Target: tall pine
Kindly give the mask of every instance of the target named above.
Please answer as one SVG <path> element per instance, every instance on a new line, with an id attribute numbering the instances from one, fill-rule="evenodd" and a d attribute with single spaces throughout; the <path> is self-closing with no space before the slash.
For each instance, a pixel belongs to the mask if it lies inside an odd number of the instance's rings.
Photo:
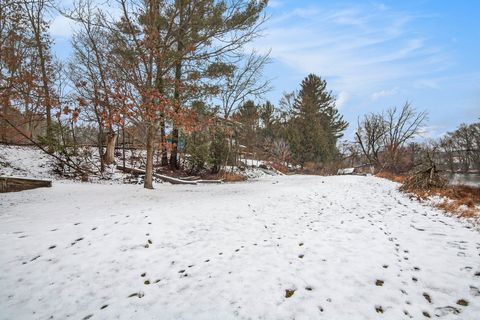
<path id="1" fill-rule="evenodd" d="M 335 103 L 335 98 L 330 91 L 327 90 L 327 82 L 314 74 L 310 74 L 301 82 L 301 89 L 295 99 L 293 110 L 293 117 L 290 124 L 290 143 L 293 154 L 299 164 L 303 166 L 307 162 L 311 162 L 324 163 L 333 160 L 336 154 L 336 142 L 342 135 L 348 124 L 338 112 Z"/>

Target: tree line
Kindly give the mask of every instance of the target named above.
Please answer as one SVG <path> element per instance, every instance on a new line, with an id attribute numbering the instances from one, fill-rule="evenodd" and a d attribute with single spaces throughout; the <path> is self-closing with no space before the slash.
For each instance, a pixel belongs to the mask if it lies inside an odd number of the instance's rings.
<path id="1" fill-rule="evenodd" d="M 358 120 L 354 141 L 350 142 L 344 142 L 340 147 L 343 160 L 341 165 L 352 166 L 362 164 L 370 164 L 375 166 L 375 171 L 386 171 L 396 173 L 405 173 L 426 162 L 433 162 L 443 170 L 453 172 L 463 172 L 467 173 L 476 170 L 480 170 L 480 123 L 462 124 L 453 132 L 449 132 L 438 138 L 423 139 L 427 118 L 427 112 L 414 109 L 410 102 L 406 102 L 401 108 L 393 107 L 381 112 L 366 114 Z"/>
<path id="2" fill-rule="evenodd" d="M 238 165 L 240 158 L 254 154 L 286 167 L 291 165 L 303 167 L 311 163 L 326 164 L 339 158 L 337 143 L 348 124 L 338 112 L 335 104 L 336 98 L 328 89 L 324 78 L 311 74 L 303 80 L 298 91 L 286 93 L 276 108 L 271 102 L 261 102 L 271 88 L 270 81 L 264 77 L 263 70 L 269 59 L 269 55 L 247 50 L 247 45 L 260 36 L 266 18 L 265 11 L 267 0 L 112 0 L 114 15 L 91 0 L 77 0 L 69 10 L 56 7 L 52 0 L 6 0 L 0 3 L 0 93 L 1 114 L 0 133 L 3 142 L 27 140 L 41 147 L 51 154 L 61 155 L 68 166 L 80 172 L 88 170 L 72 159 L 77 154 L 82 143 L 95 145 L 98 150 L 100 172 L 115 161 L 115 147 L 129 143 L 145 149 L 145 188 L 152 188 L 152 174 L 159 166 L 196 172 L 207 169 L 216 174 L 228 165 Z M 48 16 L 53 12 L 59 12 L 76 23 L 71 42 L 73 53 L 66 61 L 60 61 L 53 55 Z M 180 153 L 186 161 L 180 163 Z"/>

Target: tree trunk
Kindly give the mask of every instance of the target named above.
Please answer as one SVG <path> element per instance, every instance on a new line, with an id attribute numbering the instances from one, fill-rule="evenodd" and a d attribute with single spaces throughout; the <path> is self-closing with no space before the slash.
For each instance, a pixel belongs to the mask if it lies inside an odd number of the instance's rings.
<path id="1" fill-rule="evenodd" d="M 153 189 L 153 164 L 154 150 L 155 128 L 154 126 L 151 122 L 148 126 L 147 135 L 147 143 L 146 147 L 147 149 L 146 166 L 144 182 L 144 188 Z"/>
<path id="2" fill-rule="evenodd" d="M 106 149 L 104 156 L 104 160 L 105 164 L 109 165 L 115 162 L 115 146 L 117 138 L 117 135 L 111 128 L 107 134 Z"/>
<path id="3" fill-rule="evenodd" d="M 179 132 L 177 128 L 175 126 L 174 129 L 172 131 L 172 147 L 170 157 L 170 163 L 169 161 L 170 167 L 173 171 L 174 170 L 178 168 L 178 142 Z"/>
<path id="4" fill-rule="evenodd" d="M 49 77 L 47 69 L 47 58 L 44 52 L 44 44 L 41 37 L 41 22 L 37 16 L 36 20 L 35 17 L 31 17 L 31 26 L 34 32 L 35 40 L 35 44 L 37 48 L 41 74 L 42 88 L 44 97 L 43 98 L 43 102 L 45 107 L 46 117 L 46 135 L 48 146 L 48 151 L 53 154 L 53 137 L 52 126 L 51 113 L 52 105 L 50 87 Z"/>
<path id="5" fill-rule="evenodd" d="M 122 157 L 123 165 L 125 168 L 126 164 L 125 149 L 125 126 L 123 123 L 122 128 Z"/>
<path id="6" fill-rule="evenodd" d="M 161 147 L 161 153 L 162 151 L 161 160 L 161 166 L 167 166 L 168 164 L 168 160 L 167 145 L 165 129 L 165 119 L 163 116 L 160 122 L 161 129 L 160 127 L 161 133 L 160 131 Z"/>
<path id="7" fill-rule="evenodd" d="M 176 112 L 178 112 L 181 104 L 180 89 L 180 85 L 182 73 L 182 57 L 183 45 L 182 41 L 183 33 L 183 25 L 184 5 L 182 1 L 179 1 L 179 23 L 177 37 L 177 61 L 175 67 L 175 82 L 174 97 Z M 178 125 L 173 121 L 172 140 L 172 147 L 170 157 L 170 166 L 173 170 L 178 168 L 178 144 L 179 134 Z"/>

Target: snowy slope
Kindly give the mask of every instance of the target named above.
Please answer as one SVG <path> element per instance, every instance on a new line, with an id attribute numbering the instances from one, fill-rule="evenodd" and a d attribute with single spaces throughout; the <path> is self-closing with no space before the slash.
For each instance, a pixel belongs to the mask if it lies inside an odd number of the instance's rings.
<path id="1" fill-rule="evenodd" d="M 47 155 L 37 148 L 25 146 L 10 146 L 0 145 L 0 175 L 38 178 L 51 178 L 53 175 L 52 171 L 53 167 L 53 158 Z"/>
<path id="2" fill-rule="evenodd" d="M 0 195 L 0 319 L 335 319 L 424 319 L 438 316 L 442 319 L 480 319 L 480 233 L 456 220 L 410 199 L 397 191 L 395 183 L 373 177 L 341 176 L 331 177 L 285 176 L 266 178 L 256 182 L 217 185 L 179 186 L 161 185 L 157 190 L 147 190 L 131 185 L 107 185 L 56 182 L 53 187 Z M 286 297 L 286 290 L 294 290 L 293 295 Z"/>

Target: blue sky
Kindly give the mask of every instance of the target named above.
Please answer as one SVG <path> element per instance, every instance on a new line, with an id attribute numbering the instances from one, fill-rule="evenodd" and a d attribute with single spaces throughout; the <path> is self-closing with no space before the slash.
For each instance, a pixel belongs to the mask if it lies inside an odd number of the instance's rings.
<path id="1" fill-rule="evenodd" d="M 265 25 L 264 36 L 250 46 L 261 52 L 271 50 L 272 63 L 266 68 L 266 77 L 273 79 L 274 90 L 266 96 L 276 105 L 284 92 L 297 90 L 302 79 L 309 73 L 315 73 L 328 81 L 329 88 L 336 94 L 340 111 L 351 124 L 345 138 L 352 138 L 358 117 L 366 113 L 382 110 L 394 105 L 400 106 L 408 99 L 416 109 L 429 111 L 429 120 L 424 137 L 437 137 L 456 128 L 459 124 L 475 122 L 480 116 L 480 1 L 428 0 L 388 1 L 342 1 L 306 0 L 300 1 L 270 0 L 268 11 L 270 18 Z M 56 55 L 63 58 L 70 53 L 69 39 L 71 31 L 65 18 L 55 17 L 51 31 L 55 40 Z"/>

